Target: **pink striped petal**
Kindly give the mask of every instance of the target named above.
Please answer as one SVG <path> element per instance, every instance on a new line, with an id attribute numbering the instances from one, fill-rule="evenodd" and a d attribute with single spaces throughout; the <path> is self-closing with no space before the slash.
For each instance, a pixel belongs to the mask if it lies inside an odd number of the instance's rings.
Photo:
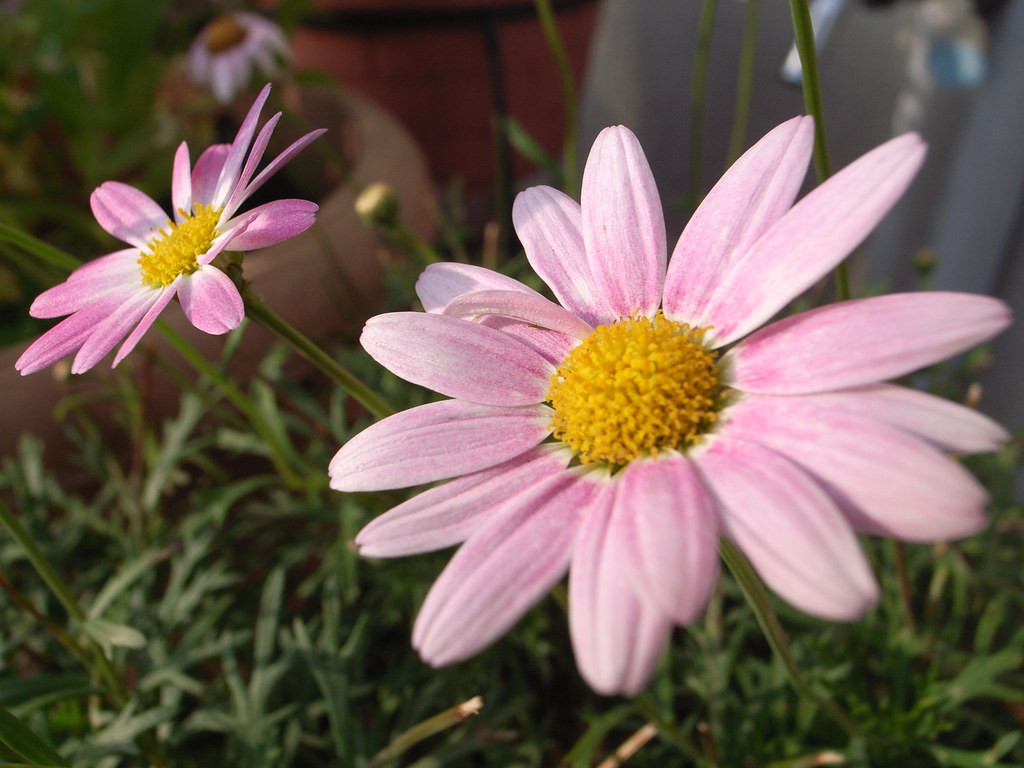
<path id="1" fill-rule="evenodd" d="M 160 298 L 161 290 L 148 288 L 140 285 L 135 294 L 125 298 L 111 313 L 98 323 L 80 348 L 72 363 L 71 372 L 75 374 L 83 373 L 96 365 L 119 342 L 124 339 L 150 308 Z"/>
<path id="2" fill-rule="evenodd" d="M 969 536 L 985 525 L 986 491 L 961 465 L 921 441 L 893 427 L 852 413 L 815 407 L 798 397 L 774 397 L 756 396 L 729 407 L 728 433 L 766 446 L 799 464 L 828 492 L 857 531 L 911 541 L 936 541 Z"/>
<path id="3" fill-rule="evenodd" d="M 243 194 L 245 187 L 250 181 L 263 156 L 271 136 L 281 117 L 282 113 L 278 112 L 270 118 L 259 131 L 247 156 L 239 178 L 229 199 L 225 205 L 225 210 L 235 211 L 245 198 Z"/>
<path id="4" fill-rule="evenodd" d="M 805 116 L 791 119 L 769 132 L 730 167 L 695 211 L 679 239 L 670 259 L 666 277 L 663 306 L 668 317 L 684 322 L 704 316 L 704 308 L 723 273 L 773 224 L 791 207 L 800 189 L 811 155 L 814 131 L 813 118 Z"/>
<path id="5" fill-rule="evenodd" d="M 417 295 L 426 312 L 433 313 L 441 312 L 450 301 L 463 294 L 484 290 L 508 290 L 540 295 L 518 281 L 488 269 L 472 265 L 445 262 L 428 265 L 417 280 L 416 287 Z"/>
<path id="6" fill-rule="evenodd" d="M 326 133 L 327 129 L 317 129 L 301 137 L 295 141 L 276 157 L 258 174 L 256 178 L 233 197 L 226 206 L 228 210 L 233 210 L 251 196 L 267 182 L 282 166 L 288 162 L 313 141 L 320 136 Z"/>
<path id="7" fill-rule="evenodd" d="M 890 384 L 878 384 L 856 388 L 803 396 L 800 400 L 812 407 L 851 413 L 884 423 L 910 433 L 945 451 L 973 453 L 994 451 L 1010 440 L 1011 436 L 1001 425 L 977 411 L 954 402 L 924 392 Z"/>
<path id="8" fill-rule="evenodd" d="M 595 140 L 586 164 L 582 182 L 582 229 L 585 246 L 595 287 L 603 305 L 616 317 L 630 316 L 637 311 L 650 317 L 660 305 L 667 259 L 665 227 L 660 200 L 651 170 L 635 135 L 622 125 L 604 129 Z"/>
<path id="9" fill-rule="evenodd" d="M 800 610 L 827 619 L 844 621 L 858 619 L 878 598 L 878 588 L 854 533 L 831 499 L 804 472 L 783 457 L 757 444 L 722 438 L 695 459 L 717 502 L 725 534 L 739 547 L 768 586 Z"/>
<path id="10" fill-rule="evenodd" d="M 89 201 L 96 220 L 104 230 L 121 240 L 139 248 L 144 248 L 156 230 L 167 225 L 170 220 L 162 208 L 147 195 L 133 187 L 116 181 L 108 181 L 93 191 Z"/>
<path id="11" fill-rule="evenodd" d="M 124 301 L 130 298 L 131 292 L 107 295 L 91 303 L 87 304 L 43 334 L 27 348 L 15 363 L 15 368 L 25 376 L 45 368 L 63 358 L 80 347 L 100 322 L 106 318 Z"/>
<path id="12" fill-rule="evenodd" d="M 178 294 L 182 307 L 192 325 L 207 333 L 219 335 L 237 328 L 244 316 L 244 304 L 237 288 L 228 276 L 218 268 L 210 266 L 202 266 L 195 272 L 179 280 Z"/>
<path id="13" fill-rule="evenodd" d="M 172 181 L 172 214 L 177 222 L 182 221 L 181 210 L 188 214 L 193 213 L 192 206 L 192 188 L 191 167 L 187 143 L 183 141 L 178 147 L 173 160 Z"/>
<path id="14" fill-rule="evenodd" d="M 624 550 L 624 543 L 616 534 L 615 518 L 620 510 L 616 509 L 612 483 L 604 483 L 598 498 L 582 517 L 580 531 L 574 547 L 569 578 L 569 625 L 576 662 L 582 676 L 595 691 L 604 695 L 622 694 L 630 696 L 639 691 L 650 679 L 670 635 L 672 624 L 654 608 L 639 598 L 633 588 L 630 571 L 633 562 Z"/>
<path id="15" fill-rule="evenodd" d="M 486 290 L 460 296 L 454 299 L 445 307 L 443 314 L 454 317 L 472 319 L 482 316 L 493 315 L 520 320 L 528 324 L 556 331 L 581 340 L 592 334 L 595 329 L 562 307 L 538 295 L 506 290 Z"/>
<path id="16" fill-rule="evenodd" d="M 224 226 L 225 230 L 229 229 L 242 218 L 248 223 L 244 231 L 233 237 L 227 247 L 231 250 L 246 251 L 275 245 L 291 238 L 303 232 L 315 223 L 318 206 L 310 201 L 295 199 L 284 199 L 273 201 L 254 208 L 236 219 L 228 221 Z"/>
<path id="17" fill-rule="evenodd" d="M 559 303 L 591 325 L 612 322 L 618 317 L 604 306 L 602 298 L 595 286 L 584 246 L 580 205 L 574 200 L 560 191 L 546 186 L 537 186 L 523 191 L 515 199 L 512 213 L 513 223 L 530 264 L 539 277 L 549 286 Z"/>
<path id="18" fill-rule="evenodd" d="M 906 134 L 881 145 L 842 170 L 802 199 L 762 235 L 719 279 L 701 317 L 689 319 L 690 324 L 714 326 L 713 342 L 720 347 L 744 336 L 762 324 L 838 264 L 871 232 L 904 192 L 923 161 L 926 147 L 916 134 Z"/>
<path id="19" fill-rule="evenodd" d="M 687 458 L 676 456 L 650 461 L 635 461 L 623 470 L 616 498 L 614 535 L 624 542 L 627 564 L 625 570 L 636 594 L 648 602 L 662 615 L 681 625 L 689 624 L 702 613 L 718 575 L 718 523 L 713 504 L 701 479 Z"/>
<path id="20" fill-rule="evenodd" d="M 212 197 L 211 204 L 218 209 L 224 208 L 239 182 L 240 174 L 249 147 L 253 139 L 260 113 L 269 95 L 271 86 L 267 84 L 260 92 L 243 121 L 227 154 Z"/>
<path id="21" fill-rule="evenodd" d="M 161 291 L 157 299 L 147 311 L 119 348 L 113 360 L 112 367 L 117 367 L 122 360 L 136 347 L 138 343 L 155 321 L 159 315 L 176 294 L 176 286 L 172 284 Z"/>
<path id="22" fill-rule="evenodd" d="M 548 329 L 535 326 L 516 320 L 494 316 L 489 316 L 478 319 L 479 324 L 498 330 L 512 337 L 521 342 L 538 353 L 554 366 L 558 366 L 562 363 L 569 353 L 579 342 L 576 338 Z"/>
<path id="23" fill-rule="evenodd" d="M 501 516 L 470 538 L 456 553 L 428 593 L 414 626 L 413 645 L 425 661 L 435 667 L 450 664 L 469 657 L 494 641 L 506 631 L 563 576 L 568 565 L 577 528 L 593 496 L 593 484 L 573 473 L 562 472 L 530 485 L 505 508 Z"/>
<path id="24" fill-rule="evenodd" d="M 977 295 L 940 292 L 923 292 L 880 296 L 829 305 L 794 315 L 765 327 L 736 346 L 721 360 L 732 386 L 745 391 L 778 394 L 799 394 L 851 387 L 897 377 L 949 357 L 992 338 L 1011 322 L 1010 308 L 997 299 Z"/>
<path id="25" fill-rule="evenodd" d="M 513 503 L 518 493 L 547 477 L 564 471 L 568 456 L 563 452 L 554 452 L 538 447 L 494 467 L 462 477 L 426 491 L 395 507 L 372 521 L 360 531 L 355 540 L 361 555 L 372 557 L 396 557 L 442 549 L 464 541 L 494 517 L 506 502 Z"/>
<path id="26" fill-rule="evenodd" d="M 48 289 L 36 297 L 29 309 L 29 314 L 33 317 L 42 318 L 57 317 L 70 314 L 112 292 L 123 294 L 142 283 L 138 263 L 140 253 L 138 249 L 132 248 L 107 254 L 83 265 L 72 272 L 66 281 Z"/>
<path id="27" fill-rule="evenodd" d="M 541 402 L 545 397 L 554 366 L 530 348 L 501 332 L 481 325 L 443 315 L 412 312 L 377 315 L 366 322 L 360 341 L 367 353 L 386 368 L 402 378 L 448 396 L 491 405 L 523 405 Z"/>
<path id="28" fill-rule="evenodd" d="M 495 407 L 456 400 L 446 400 L 416 407 L 396 414 L 374 424 L 348 441 L 335 455 L 329 467 L 332 488 L 342 491 L 370 491 L 400 488 L 441 480 L 487 469 L 517 456 L 539 444 L 550 432 L 551 410 L 543 405 L 514 408 Z"/>
<path id="29" fill-rule="evenodd" d="M 208 205 L 212 203 L 217 181 L 220 176 L 230 151 L 230 144 L 218 144 L 209 147 L 199 157 L 192 171 L 192 190 L 193 202 Z"/>

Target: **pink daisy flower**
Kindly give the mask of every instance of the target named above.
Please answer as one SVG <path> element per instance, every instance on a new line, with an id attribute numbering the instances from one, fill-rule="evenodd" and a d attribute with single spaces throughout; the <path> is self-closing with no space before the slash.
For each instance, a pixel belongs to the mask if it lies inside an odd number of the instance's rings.
<path id="1" fill-rule="evenodd" d="M 290 51 L 286 37 L 277 24 L 257 14 L 246 12 L 232 12 L 219 16 L 208 23 L 193 42 L 186 56 L 186 66 L 189 77 L 197 85 L 210 88 L 219 102 L 226 103 L 250 83 L 254 70 L 259 70 L 266 78 L 276 76 L 279 60 L 289 58 Z"/>
<path id="2" fill-rule="evenodd" d="M 256 175 L 256 170 L 281 113 L 268 120 L 253 141 L 259 116 L 271 86 L 264 87 L 244 120 L 233 143 L 208 147 L 191 169 L 187 143 L 181 143 L 174 158 L 172 188 L 173 221 L 151 197 L 128 185 L 110 180 L 91 193 L 91 208 L 101 228 L 133 246 L 98 258 L 76 269 L 66 281 L 40 294 L 29 308 L 33 317 L 48 318 L 71 314 L 32 344 L 15 364 L 22 374 L 34 373 L 77 350 L 71 370 L 79 374 L 95 366 L 120 340 L 125 339 L 113 361 L 114 367 L 133 349 L 171 299 L 177 296 L 191 324 L 208 333 L 221 334 L 238 327 L 244 313 L 241 295 L 227 275 L 210 263 L 224 250 L 244 251 L 275 245 L 304 231 L 313 224 L 318 206 L 310 201 L 289 199 L 273 201 L 237 215 L 238 208 L 280 168 L 322 132 L 316 129 L 294 142 Z"/>
<path id="3" fill-rule="evenodd" d="M 953 293 L 909 293 L 843 302 L 796 314 L 758 328 L 839 263 L 865 237 L 901 195 L 923 160 L 924 146 L 916 135 L 901 136 L 871 151 L 793 205 L 812 151 L 812 119 L 800 116 L 774 129 L 732 166 L 693 215 L 668 261 L 664 224 L 653 177 L 635 135 L 621 126 L 600 133 L 585 168 L 581 205 L 555 189 L 537 186 L 518 195 L 512 217 L 531 264 L 561 304 L 555 304 L 513 279 L 459 263 L 430 265 L 416 286 L 426 313 L 389 313 L 368 320 L 361 341 L 370 355 L 393 373 L 454 399 L 422 405 L 378 422 L 342 446 L 329 467 L 333 489 L 371 492 L 452 478 L 372 520 L 355 539 L 364 555 L 390 558 L 464 543 L 431 588 L 414 626 L 413 643 L 428 664 L 443 665 L 462 660 L 494 641 L 569 570 L 569 622 L 578 668 L 595 691 L 635 693 L 649 678 L 673 628 L 700 616 L 718 575 L 717 538 L 724 535 L 741 548 L 768 586 L 804 612 L 832 620 L 854 620 L 878 599 L 878 590 L 856 532 L 922 542 L 966 536 L 984 525 L 985 491 L 946 451 L 990 451 L 1008 436 L 1000 426 L 970 409 L 911 389 L 884 383 L 991 338 L 1010 322 L 1008 307 L 993 298 Z"/>

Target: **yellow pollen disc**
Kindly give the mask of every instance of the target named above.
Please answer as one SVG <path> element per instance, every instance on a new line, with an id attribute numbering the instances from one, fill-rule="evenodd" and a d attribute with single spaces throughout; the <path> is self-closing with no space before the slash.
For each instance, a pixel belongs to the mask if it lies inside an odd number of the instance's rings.
<path id="1" fill-rule="evenodd" d="M 146 251 L 142 251 L 138 260 L 143 284 L 159 288 L 169 284 L 180 275 L 195 272 L 199 266 L 197 259 L 211 248 L 221 211 L 202 204 L 195 204 L 195 213 L 191 216 L 179 210 L 185 219 L 178 223 L 168 221 L 166 227 L 158 229 L 159 235 L 148 242 Z"/>
<path id="2" fill-rule="evenodd" d="M 707 328 L 695 328 L 666 319 L 660 309 L 653 319 L 637 315 L 597 329 L 568 355 L 551 379 L 547 399 L 554 411 L 553 436 L 573 449 L 581 463 L 605 462 L 620 467 L 642 456 L 657 456 L 660 451 L 683 450 L 699 441 L 716 420 L 721 401 L 715 352 L 706 348 L 701 340 Z"/>
<path id="3" fill-rule="evenodd" d="M 223 15 L 209 22 L 204 29 L 206 46 L 210 53 L 215 54 L 221 53 L 234 47 L 244 41 L 247 36 L 247 30 L 235 20 L 232 15 Z"/>

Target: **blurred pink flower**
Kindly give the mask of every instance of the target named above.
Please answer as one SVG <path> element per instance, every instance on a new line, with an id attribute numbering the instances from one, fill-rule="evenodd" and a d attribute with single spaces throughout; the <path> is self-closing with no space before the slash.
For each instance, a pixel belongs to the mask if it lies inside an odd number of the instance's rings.
<path id="1" fill-rule="evenodd" d="M 231 12 L 219 16 L 208 23 L 200 32 L 188 51 L 186 65 L 190 79 L 197 85 L 209 88 L 220 102 L 228 102 L 251 81 L 256 68 L 268 79 L 276 75 L 279 61 L 290 57 L 290 50 L 283 31 L 276 23 L 256 14 L 245 12 Z"/>
<path id="2" fill-rule="evenodd" d="M 413 630 L 413 643 L 427 663 L 440 666 L 466 658 L 498 638 L 568 570 L 570 630 L 578 666 L 591 687 L 604 694 L 635 692 L 647 682 L 674 626 L 699 617 L 718 576 L 717 538 L 724 535 L 741 548 L 766 583 L 793 606 L 828 620 L 854 620 L 878 599 L 878 589 L 855 532 L 923 542 L 966 536 L 985 524 L 986 492 L 946 451 L 992 451 L 1008 436 L 1000 426 L 970 409 L 911 389 L 883 383 L 976 345 L 1007 327 L 1010 310 L 994 298 L 953 293 L 907 293 L 836 303 L 765 324 L 855 248 L 901 196 L 923 159 L 924 145 L 915 134 L 899 137 L 871 151 L 794 204 L 811 153 L 813 120 L 802 116 L 775 128 L 731 167 L 695 212 L 668 261 L 663 217 L 652 174 L 635 135 L 621 126 L 604 130 L 593 145 L 583 178 L 582 205 L 550 187 L 533 187 L 517 197 L 512 216 L 529 261 L 562 306 L 503 275 L 461 263 L 430 265 L 416 287 L 426 313 L 392 313 L 369 319 L 360 340 L 370 355 L 395 374 L 455 399 L 419 406 L 374 424 L 342 447 L 329 466 L 333 489 L 369 492 L 457 478 L 422 493 L 370 522 L 355 539 L 363 555 L 390 558 L 463 543 L 427 596 Z"/>
<path id="3" fill-rule="evenodd" d="M 114 367 L 132 350 L 170 300 L 177 296 L 191 324 L 210 334 L 222 334 L 237 327 L 243 316 L 242 296 L 225 273 L 210 263 L 224 250 L 251 250 L 277 244 L 302 232 L 313 224 L 318 206 L 310 201 L 290 199 L 273 201 L 236 216 L 239 207 L 277 171 L 324 130 L 312 131 L 294 142 L 256 175 L 256 171 L 281 113 L 271 117 L 255 137 L 259 115 L 271 88 L 264 87 L 244 120 L 233 143 L 208 147 L 191 169 L 187 144 L 181 143 L 174 158 L 172 188 L 173 222 L 156 202 L 134 187 L 116 181 L 105 182 L 91 194 L 91 208 L 100 226 L 133 247 L 104 255 L 76 269 L 66 281 L 40 294 L 29 308 L 33 317 L 48 318 L 71 314 L 31 345 L 15 364 L 22 375 L 35 372 L 78 350 L 70 370 L 78 374 L 95 366 L 118 342 L 127 337 L 114 359 Z"/>

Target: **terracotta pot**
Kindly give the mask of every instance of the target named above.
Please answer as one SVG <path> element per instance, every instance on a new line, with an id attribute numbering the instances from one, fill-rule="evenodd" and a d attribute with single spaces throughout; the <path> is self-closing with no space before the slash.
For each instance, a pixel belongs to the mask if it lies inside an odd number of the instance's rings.
<path id="1" fill-rule="evenodd" d="M 358 219 L 354 211 L 355 196 L 365 186 L 376 181 L 390 182 L 398 195 L 407 224 L 422 237 L 430 239 L 433 229 L 430 207 L 431 185 L 422 153 L 404 129 L 390 115 L 363 98 L 338 87 L 277 88 L 289 109 L 302 116 L 304 125 L 290 125 L 287 113 L 274 137 L 281 145 L 313 126 L 330 129 L 320 141 L 329 141 L 337 154 L 349 160 L 349 179 L 321 197 L 317 223 L 307 232 L 280 245 L 246 254 L 244 274 L 271 308 L 316 341 L 355 337 L 365 318 L 377 311 L 383 293 L 379 238 Z M 3 428 L 0 432 L 0 456 L 10 455 L 22 433 L 32 432 L 47 443 L 47 459 L 62 467 L 64 444 L 53 410 L 66 397 L 102 391 L 111 377 L 110 356 L 84 375 L 61 377 L 49 370 L 22 377 L 13 365 L 29 342 L 0 350 L 0 404 Z M 135 365 L 136 376 L 145 376 L 154 415 L 161 415 L 178 406 L 174 383 L 145 364 L 147 348 L 178 362 L 173 351 L 155 328 L 122 365 Z M 189 324 L 178 306 L 169 306 L 161 316 L 211 360 L 218 360 L 224 339 L 199 332 Z M 251 325 L 233 362 L 235 375 L 244 376 L 252 371 L 273 340 L 263 329 Z M 315 144 L 305 151 L 307 166 L 318 166 Z M 94 415 L 102 422 L 110 419 L 110 409 L 97 409 Z M 316 200 L 305 186 L 294 192 Z"/>
<path id="2" fill-rule="evenodd" d="M 293 46 L 295 67 L 321 69 L 391 110 L 422 144 L 438 182 L 461 181 L 470 193 L 491 192 L 495 180 L 496 136 L 492 116 L 503 113 L 514 117 L 552 156 L 559 156 L 564 134 L 564 108 L 557 69 L 530 0 L 315 0 L 316 14 L 294 32 Z M 557 22 L 578 84 L 582 77 L 589 43 L 600 3 L 596 0 L 554 0 Z M 512 177 L 520 179 L 533 169 L 523 158 L 513 154 Z"/>

